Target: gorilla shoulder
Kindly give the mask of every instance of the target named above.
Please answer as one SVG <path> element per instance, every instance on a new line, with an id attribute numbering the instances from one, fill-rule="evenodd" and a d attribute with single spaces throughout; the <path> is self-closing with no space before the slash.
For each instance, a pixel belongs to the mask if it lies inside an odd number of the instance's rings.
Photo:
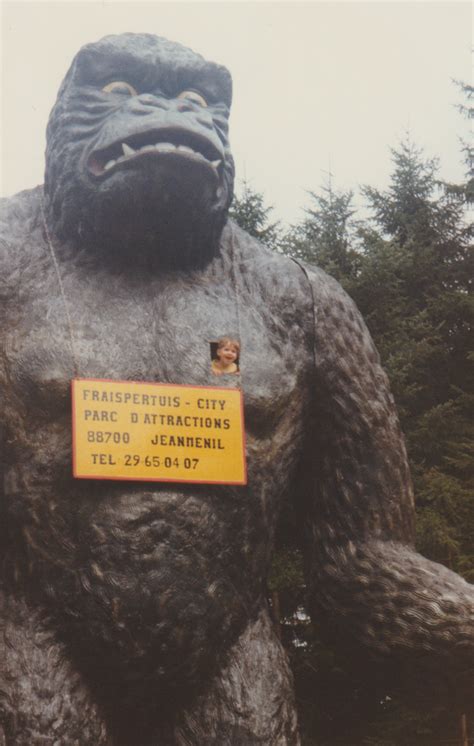
<path id="1" fill-rule="evenodd" d="M 241 273 L 247 284 L 254 283 L 254 290 L 260 293 L 262 302 L 270 303 L 277 309 L 280 316 L 290 312 L 291 316 L 298 310 L 303 314 L 325 301 L 331 304 L 331 298 L 336 298 L 352 307 L 353 303 L 337 281 L 317 266 L 270 249 L 237 225 L 234 220 L 229 220 L 223 234 L 224 245 L 232 245 L 236 272 Z"/>
<path id="2" fill-rule="evenodd" d="M 16 288 L 21 271 L 39 249 L 43 250 L 41 203 L 42 187 L 38 187 L 22 191 L 15 195 L 1 200 L 0 215 L 0 285 L 1 289 L 0 294 L 3 300 L 7 300 L 10 291 Z"/>

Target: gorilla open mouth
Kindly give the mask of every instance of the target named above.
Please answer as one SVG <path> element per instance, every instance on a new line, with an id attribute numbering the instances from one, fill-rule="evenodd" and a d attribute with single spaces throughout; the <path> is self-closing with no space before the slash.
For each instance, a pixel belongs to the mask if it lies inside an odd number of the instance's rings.
<path id="1" fill-rule="evenodd" d="M 184 129 L 158 129 L 130 136 L 93 152 L 88 159 L 87 168 L 94 177 L 105 177 L 122 165 L 131 163 L 139 158 L 152 156 L 184 158 L 203 165 L 218 179 L 223 160 L 223 155 L 214 144 L 204 137 Z"/>

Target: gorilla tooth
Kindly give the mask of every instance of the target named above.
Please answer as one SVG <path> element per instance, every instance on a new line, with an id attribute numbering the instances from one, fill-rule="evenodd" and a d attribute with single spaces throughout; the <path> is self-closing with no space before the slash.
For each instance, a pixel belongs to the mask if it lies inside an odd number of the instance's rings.
<path id="1" fill-rule="evenodd" d="M 128 156 L 132 155 L 136 152 L 135 151 L 132 147 L 125 143 L 122 143 L 122 145 L 123 155 Z"/>
<path id="2" fill-rule="evenodd" d="M 195 155 L 195 151 L 191 148 L 185 145 L 178 145 L 178 148 L 176 148 L 180 151 L 182 151 Z"/>
<path id="3" fill-rule="evenodd" d="M 140 148 L 139 149 L 140 152 L 153 151 L 155 150 L 155 146 L 151 144 L 147 144 L 149 145 L 145 145 Z"/>
<path id="4" fill-rule="evenodd" d="M 217 169 L 220 165 L 222 161 L 220 160 L 222 159 L 219 159 L 212 162 L 212 166 Z"/>
<path id="5" fill-rule="evenodd" d="M 174 144 L 166 142 L 162 142 L 160 143 L 156 143 L 155 148 L 157 150 L 163 152 L 170 152 L 176 149 L 176 147 Z"/>
<path id="6" fill-rule="evenodd" d="M 107 162 L 104 167 L 104 170 L 108 170 L 109 169 L 116 164 L 116 160 L 111 160 Z"/>

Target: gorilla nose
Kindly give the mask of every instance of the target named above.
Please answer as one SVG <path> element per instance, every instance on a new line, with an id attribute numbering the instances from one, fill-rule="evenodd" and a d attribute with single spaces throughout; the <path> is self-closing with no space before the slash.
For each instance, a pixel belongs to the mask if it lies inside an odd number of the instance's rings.
<path id="1" fill-rule="evenodd" d="M 149 107 L 160 108 L 166 110 L 170 108 L 167 99 L 151 94 L 141 94 L 134 99 L 134 104 L 140 104 L 145 107 Z"/>

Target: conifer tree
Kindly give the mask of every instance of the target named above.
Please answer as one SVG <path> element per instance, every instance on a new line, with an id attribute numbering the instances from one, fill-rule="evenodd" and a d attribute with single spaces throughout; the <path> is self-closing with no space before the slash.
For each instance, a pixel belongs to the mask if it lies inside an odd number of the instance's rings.
<path id="1" fill-rule="evenodd" d="M 280 234 L 279 221 L 272 223 L 269 222 L 269 215 L 273 210 L 273 206 L 266 206 L 263 195 L 251 187 L 248 181 L 244 179 L 242 182 L 241 192 L 241 196 L 235 195 L 229 212 L 230 217 L 243 229 L 263 243 L 273 248 L 277 246 Z"/>
<path id="2" fill-rule="evenodd" d="M 466 183 L 460 186 L 464 193 L 466 202 L 470 207 L 474 202 L 474 148 L 472 138 L 468 141 L 461 139 L 462 152 L 464 157 L 464 161 L 466 166 Z M 464 97 L 464 103 L 458 104 L 458 109 L 464 118 L 471 120 L 474 118 L 474 107 L 472 103 L 474 98 L 474 86 L 460 81 L 454 81 L 460 89 Z"/>
<path id="3" fill-rule="evenodd" d="M 339 280 L 349 281 L 357 275 L 360 262 L 360 255 L 356 250 L 356 224 L 354 220 L 353 192 L 333 189 L 332 174 L 328 174 L 326 180 L 318 192 L 308 191 L 311 202 L 309 207 L 305 209 L 305 220 L 289 229 L 282 245 L 283 252 L 294 257 L 317 265 Z"/>
<path id="4" fill-rule="evenodd" d="M 437 161 L 424 158 L 421 152 L 406 139 L 393 153 L 394 170 L 389 188 L 384 192 L 368 187 L 363 190 L 374 213 L 374 227 L 364 231 L 364 262 L 354 294 L 373 334 L 390 377 L 407 439 L 417 497 L 419 549 L 424 553 L 474 580 L 474 557 L 472 551 L 472 537 L 474 533 L 474 506 L 472 497 L 474 485 L 474 456 L 472 415 L 474 406 L 473 369 L 469 342 L 474 324 L 472 286 L 474 259 L 469 242 L 469 230 L 464 220 L 465 192 L 454 191 L 437 181 Z"/>

